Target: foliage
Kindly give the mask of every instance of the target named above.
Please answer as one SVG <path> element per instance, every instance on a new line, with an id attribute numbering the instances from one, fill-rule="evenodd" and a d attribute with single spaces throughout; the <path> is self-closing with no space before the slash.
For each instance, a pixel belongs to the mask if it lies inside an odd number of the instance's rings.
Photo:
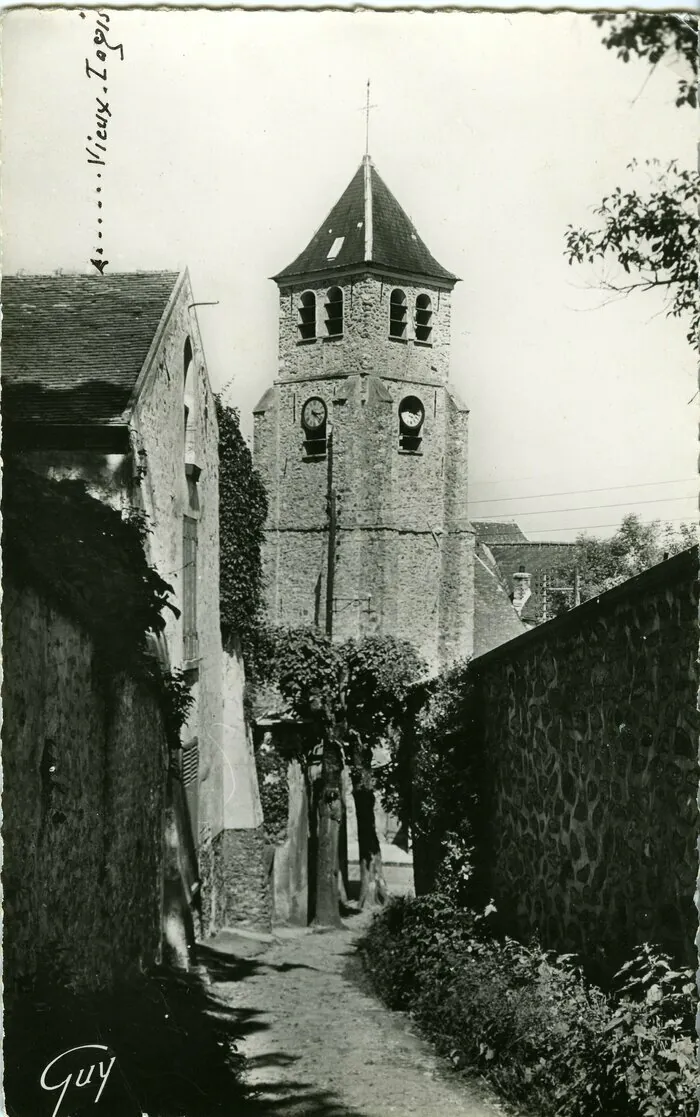
<path id="1" fill-rule="evenodd" d="M 624 515 L 620 528 L 607 540 L 581 533 L 576 540 L 576 560 L 580 574 L 581 599 L 585 600 L 598 595 L 661 562 L 666 554 L 673 555 L 697 543 L 697 530 L 692 524 L 682 524 L 677 530 L 668 524 L 664 525 L 659 522 L 643 523 L 637 514 Z"/>
<path id="2" fill-rule="evenodd" d="M 378 773 L 383 802 L 397 814 L 410 833 L 414 844 L 414 865 L 417 889 L 426 892 L 438 883 L 456 899 L 479 894 L 481 881 L 478 851 L 486 816 L 485 769 L 479 743 L 477 695 L 470 675 L 468 659 L 456 663 L 436 678 L 413 688 L 401 729 L 399 746 L 393 750 L 389 764 Z"/>
<path id="3" fill-rule="evenodd" d="M 625 964 L 618 973 L 620 996 L 607 1029 L 610 1069 L 644 1117 L 675 1117 L 681 1112 L 678 1099 L 684 1097 L 684 1083 L 700 1085 L 693 1041 L 695 986 L 691 970 L 677 970 L 668 956 L 653 951 L 643 944 L 631 961 Z"/>
<path id="4" fill-rule="evenodd" d="M 263 742 L 256 750 L 255 759 L 265 831 L 269 841 L 273 843 L 281 843 L 285 840 L 287 831 L 289 794 L 287 779 L 288 758 L 279 754 L 269 742 Z"/>
<path id="5" fill-rule="evenodd" d="M 342 651 L 326 634 L 315 628 L 283 628 L 269 627 L 260 631 L 256 642 L 251 674 L 258 683 L 274 684 L 288 704 L 291 713 L 302 722 L 308 722 L 322 730 L 335 722 L 341 707 Z"/>
<path id="6" fill-rule="evenodd" d="M 602 41 L 606 48 L 616 50 L 619 58 L 626 62 L 634 55 L 646 60 L 654 67 L 668 57 L 671 62 L 682 60 L 692 77 L 679 77 L 677 106 L 689 105 L 692 109 L 697 107 L 698 33 L 698 17 L 688 14 L 637 12 L 619 13 L 597 13 L 592 17 L 596 25 L 607 29 L 607 34 Z"/>
<path id="7" fill-rule="evenodd" d="M 411 643 L 389 636 L 370 636 L 358 641 L 351 641 L 342 648 L 346 672 L 344 706 L 348 726 L 364 739 L 376 741 L 397 727 L 403 715 L 410 690 L 426 671 L 426 666 Z"/>
<path id="8" fill-rule="evenodd" d="M 489 915 L 456 907 L 445 897 L 435 893 L 416 900 L 395 900 L 376 917 L 360 944 L 364 963 L 379 994 L 391 1008 L 407 1009 L 427 1035 L 459 1069 L 484 1075 L 506 1099 L 529 1106 L 545 1117 L 695 1117 L 695 1090 L 700 1080 L 692 1055 L 693 985 L 689 972 L 674 971 L 664 957 L 645 947 L 619 977 L 628 979 L 618 992 L 607 993 L 586 982 L 574 959 L 493 935 Z"/>
<path id="9" fill-rule="evenodd" d="M 9 459 L 4 465 L 3 488 L 3 560 L 5 572 L 19 583 L 39 590 L 58 608 L 76 620 L 92 635 L 106 665 L 135 674 L 152 674 L 151 660 L 147 652 L 147 634 L 162 632 L 165 626 L 163 611 L 166 607 L 178 614 L 170 599 L 172 589 L 147 562 L 143 544 L 148 527 L 143 517 L 136 515 L 124 520 L 117 511 L 88 495 L 83 481 L 52 481 L 42 478 Z"/>
<path id="10" fill-rule="evenodd" d="M 180 732 L 187 719 L 189 713 L 194 701 L 194 697 L 191 692 L 191 684 L 187 677 L 187 673 L 179 669 L 171 669 L 170 671 L 162 673 L 158 685 L 161 700 L 160 705 L 163 716 L 166 735 L 172 747 L 179 747 L 180 741 Z"/>
<path id="11" fill-rule="evenodd" d="M 700 296 L 697 283 L 698 203 L 700 199 L 700 178 L 696 171 L 680 168 L 675 160 L 664 166 L 656 160 L 647 160 L 645 164 L 650 173 L 650 186 L 647 190 L 617 188 L 593 210 L 600 223 L 594 230 L 568 227 L 566 234 L 566 253 L 570 263 L 615 262 L 630 279 L 601 277 L 600 286 L 624 296 L 636 291 L 658 290 L 663 293 L 668 316 L 690 319 L 688 341 L 697 348 L 700 325 Z M 598 13 L 593 16 L 595 23 L 608 31 L 602 42 L 626 63 L 634 55 L 649 62 L 654 67 L 665 57 L 685 67 L 687 73 L 679 79 L 677 105 L 697 107 L 698 24 L 697 17 L 683 14 L 627 12 L 614 14 Z M 632 163 L 628 169 L 635 170 L 638 164 Z"/>
<path id="12" fill-rule="evenodd" d="M 221 397 L 216 396 L 216 405 L 219 430 L 219 509 L 220 531 L 220 603 L 222 632 L 225 641 L 234 636 L 239 638 L 246 658 L 262 613 L 263 584 L 261 555 L 267 509 L 267 497 L 261 477 L 253 465 L 252 456 L 241 432 L 238 411 L 222 402 Z"/>
<path id="13" fill-rule="evenodd" d="M 700 227 L 697 208 L 700 201 L 700 176 L 694 171 L 679 168 L 675 160 L 663 166 L 656 160 L 647 160 L 644 164 L 650 172 L 650 187 L 645 190 L 615 188 L 593 211 L 601 224 L 595 229 L 579 229 L 569 226 L 566 233 L 566 251 L 570 263 L 614 260 L 631 280 L 600 278 L 600 287 L 626 295 L 635 290 L 647 291 L 658 289 L 664 292 L 668 316 L 679 318 L 689 317 L 688 340 L 697 347 L 700 324 L 700 303 L 697 280 L 697 246 Z M 638 164 L 632 162 L 627 169 L 634 170 Z"/>

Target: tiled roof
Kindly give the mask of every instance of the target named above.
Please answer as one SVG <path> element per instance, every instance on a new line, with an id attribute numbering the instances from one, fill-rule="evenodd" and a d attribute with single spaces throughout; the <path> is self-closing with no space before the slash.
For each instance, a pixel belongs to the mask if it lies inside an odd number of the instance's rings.
<path id="1" fill-rule="evenodd" d="M 525 630 L 525 626 L 519 617 L 510 599 L 508 589 L 502 578 L 501 573 L 487 547 L 477 542 L 474 569 L 474 596 L 475 604 L 474 627 L 474 656 L 481 655 L 521 634 Z"/>
<path id="2" fill-rule="evenodd" d="M 475 530 L 478 541 L 489 545 L 493 543 L 525 543 L 529 541 L 516 522 L 502 522 L 480 521 L 470 520 Z"/>
<path id="3" fill-rule="evenodd" d="M 85 426 L 119 424 L 179 275 L 174 272 L 147 272 L 104 275 L 56 275 L 4 276 L 2 282 L 2 410 L 5 423 Z"/>
<path id="4" fill-rule="evenodd" d="M 412 222 L 378 174 L 369 157 L 365 157 L 346 190 L 304 250 L 293 262 L 274 277 L 278 283 L 313 273 L 335 271 L 367 263 L 401 273 L 440 280 L 452 284 L 458 279 L 438 263 L 418 235 Z"/>

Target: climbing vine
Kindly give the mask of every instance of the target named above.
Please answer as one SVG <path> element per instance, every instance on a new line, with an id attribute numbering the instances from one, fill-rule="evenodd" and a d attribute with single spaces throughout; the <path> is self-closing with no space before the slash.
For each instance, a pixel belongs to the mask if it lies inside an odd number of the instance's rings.
<path id="1" fill-rule="evenodd" d="M 219 433 L 220 584 L 221 629 L 225 644 L 238 637 L 247 660 L 261 618 L 263 595 L 262 561 L 261 554 L 268 503 L 265 488 L 259 473 L 254 467 L 251 452 L 241 432 L 238 410 L 222 403 L 221 396 L 216 396 L 216 404 Z"/>

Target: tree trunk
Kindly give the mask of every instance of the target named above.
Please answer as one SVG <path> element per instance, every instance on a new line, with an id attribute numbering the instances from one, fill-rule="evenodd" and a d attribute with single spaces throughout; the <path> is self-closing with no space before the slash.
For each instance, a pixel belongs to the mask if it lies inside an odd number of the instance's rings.
<path id="1" fill-rule="evenodd" d="M 342 752 L 333 732 L 329 732 L 324 741 L 321 784 L 318 806 L 316 894 L 314 926 L 337 927 L 342 926 L 340 917 L 338 884 L 339 866 L 338 848 L 342 811 L 341 786 Z"/>
<path id="2" fill-rule="evenodd" d="M 360 870 L 360 885 L 359 908 L 374 907 L 385 903 L 388 897 L 388 889 L 384 878 L 380 844 L 377 836 L 374 811 L 375 799 L 371 766 L 371 748 L 355 741 L 352 751 L 352 761 L 350 766 L 357 823 Z"/>

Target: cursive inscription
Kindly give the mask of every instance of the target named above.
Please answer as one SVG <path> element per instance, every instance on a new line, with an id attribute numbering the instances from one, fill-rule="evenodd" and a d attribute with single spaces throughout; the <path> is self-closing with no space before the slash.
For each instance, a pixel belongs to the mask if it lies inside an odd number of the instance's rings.
<path id="1" fill-rule="evenodd" d="M 124 61 L 124 45 L 115 42 L 113 33 L 110 28 L 110 15 L 105 12 L 95 12 L 96 21 L 93 33 L 93 50 L 90 56 L 85 58 L 85 73 L 88 80 L 99 85 L 99 90 L 95 89 L 94 122 L 88 135 L 85 149 L 87 163 L 97 168 L 95 193 L 97 197 L 97 239 L 100 243 L 103 239 L 104 210 L 103 171 L 107 164 L 109 130 L 112 114 L 109 98 L 108 75 L 111 61 Z M 106 258 L 103 245 L 98 242 L 90 262 L 102 275 L 109 262 Z M 80 17 L 86 20 L 86 13 L 80 12 Z"/>
<path id="2" fill-rule="evenodd" d="M 116 1059 L 113 1055 L 108 1062 L 106 1057 L 102 1060 L 85 1065 L 89 1057 L 83 1056 L 69 1061 L 74 1064 L 73 1069 L 61 1068 L 56 1065 L 78 1051 L 95 1051 L 108 1052 L 109 1048 L 100 1044 L 88 1044 L 69 1049 L 52 1060 L 44 1069 L 40 1078 L 40 1086 L 47 1091 L 61 1090 L 51 1117 L 57 1117 L 65 1096 L 71 1085 L 81 1089 L 92 1084 L 93 1087 L 99 1084 L 94 1102 L 98 1103 Z M 93 1080 L 93 1075 L 97 1069 L 97 1075 Z M 83 1064 L 78 1067 L 77 1063 Z M 60 1078 L 61 1073 L 65 1076 Z"/>

